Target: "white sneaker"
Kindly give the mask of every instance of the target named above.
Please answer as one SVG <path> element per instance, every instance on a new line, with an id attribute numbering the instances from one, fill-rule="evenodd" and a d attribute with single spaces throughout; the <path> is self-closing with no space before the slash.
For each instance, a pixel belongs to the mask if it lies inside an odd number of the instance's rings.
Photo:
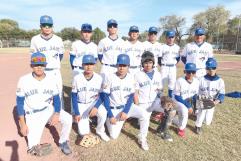
<path id="1" fill-rule="evenodd" d="M 138 139 L 138 142 L 141 146 L 143 150 L 148 151 L 149 149 L 149 147 L 146 139 Z"/>
<path id="2" fill-rule="evenodd" d="M 110 141 L 109 135 L 108 137 L 106 133 L 97 133 L 101 138 L 103 140 L 106 142 Z"/>

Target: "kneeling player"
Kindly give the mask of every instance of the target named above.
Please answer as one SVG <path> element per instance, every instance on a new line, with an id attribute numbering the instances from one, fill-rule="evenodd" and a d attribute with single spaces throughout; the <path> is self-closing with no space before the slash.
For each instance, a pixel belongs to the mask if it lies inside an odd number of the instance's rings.
<path id="1" fill-rule="evenodd" d="M 19 117 L 20 131 L 23 136 L 27 136 L 28 142 L 28 153 L 35 155 L 42 155 L 38 149 L 43 131 L 45 125 L 49 122 L 50 126 L 55 125 L 60 121 L 62 125 L 62 129 L 60 138 L 59 145 L 63 153 L 67 155 L 71 153 L 71 150 L 68 144 L 69 136 L 71 130 L 72 124 L 72 119 L 71 115 L 66 112 L 61 108 L 61 104 L 59 95 L 59 91 L 57 87 L 57 83 L 54 78 L 50 75 L 44 73 L 46 65 L 46 59 L 45 55 L 39 52 L 37 52 L 32 54 L 31 59 L 31 67 L 33 72 L 23 76 L 19 80 L 16 94 L 17 96 L 17 112 Z"/>

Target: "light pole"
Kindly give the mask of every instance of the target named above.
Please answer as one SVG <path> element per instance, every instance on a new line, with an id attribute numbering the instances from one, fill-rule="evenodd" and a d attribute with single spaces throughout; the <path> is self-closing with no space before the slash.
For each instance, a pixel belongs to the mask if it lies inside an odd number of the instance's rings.
<path id="1" fill-rule="evenodd" d="M 238 47 L 239 33 L 240 23 L 240 19 L 239 17 L 239 22 L 237 34 L 236 41 L 236 53 L 238 51 Z"/>

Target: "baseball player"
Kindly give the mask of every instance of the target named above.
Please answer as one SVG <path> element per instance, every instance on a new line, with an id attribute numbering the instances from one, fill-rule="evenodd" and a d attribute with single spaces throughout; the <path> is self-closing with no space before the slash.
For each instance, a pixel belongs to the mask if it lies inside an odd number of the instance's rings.
<path id="1" fill-rule="evenodd" d="M 199 81 L 198 80 L 195 76 L 195 74 L 197 70 L 196 65 L 193 63 L 187 63 L 185 66 L 185 71 L 184 69 L 185 76 L 183 77 L 178 78 L 178 79 L 176 82 L 174 90 L 174 97 L 177 105 L 178 117 L 178 127 L 179 127 L 178 131 L 178 135 L 181 137 L 185 137 L 185 130 L 188 120 L 188 113 L 192 114 L 191 113 L 193 112 L 192 105 L 195 104 L 197 94 L 198 94 L 199 85 Z"/>
<path id="2" fill-rule="evenodd" d="M 217 63 L 215 59 L 213 58 L 209 58 L 206 63 L 206 67 L 207 73 L 205 76 L 200 79 L 199 91 L 198 96 L 197 106 L 198 110 L 196 123 L 195 122 L 196 127 L 195 129 L 197 134 L 201 134 L 203 132 L 202 131 L 201 127 L 204 120 L 205 120 L 206 125 L 210 125 L 212 121 L 215 108 L 216 105 L 223 102 L 224 101 L 225 91 L 225 87 L 223 79 L 219 77 L 216 73 Z M 207 106 L 203 103 L 204 104 L 199 104 L 199 103 L 203 98 L 211 100 L 213 102 L 213 106 L 209 107 L 204 107 Z M 205 106 L 203 107 L 200 106 Z"/>
<path id="3" fill-rule="evenodd" d="M 143 43 L 144 49 L 145 51 L 149 51 L 153 53 L 154 55 L 156 64 L 154 66 L 156 69 L 154 70 L 157 70 L 157 68 L 156 68 L 158 63 L 157 64 L 158 60 L 159 55 L 160 57 L 161 47 L 163 45 L 158 42 L 157 41 L 157 35 L 158 31 L 157 27 L 153 27 L 153 26 L 149 28 L 148 33 L 148 40 L 144 42 Z"/>
<path id="4" fill-rule="evenodd" d="M 139 108 L 137 105 L 133 104 L 133 100 L 135 89 L 135 83 L 133 75 L 127 72 L 130 64 L 130 59 L 128 55 L 124 54 L 120 54 L 117 58 L 117 72 L 108 75 L 105 80 L 103 84 L 104 89 L 103 90 L 103 95 L 102 99 L 104 100 L 104 104 L 107 110 L 108 120 L 107 118 L 106 123 L 111 139 L 117 139 L 120 133 L 125 120 L 130 117 L 134 117 L 140 119 L 140 136 L 145 135 L 146 130 L 148 130 L 147 124 L 149 121 L 145 116 L 144 109 Z M 144 146 L 143 150 L 148 150 Z"/>
<path id="5" fill-rule="evenodd" d="M 84 55 L 86 54 L 90 54 L 94 56 L 97 61 L 98 56 L 97 53 L 97 46 L 95 43 L 91 42 L 92 31 L 92 27 L 90 24 L 84 23 L 86 24 L 82 24 L 81 29 L 81 40 L 75 40 L 77 41 L 73 42 L 72 47 L 70 53 L 70 60 L 71 66 L 73 70 L 73 75 L 75 75 L 80 72 L 83 72 L 82 61 Z"/>
<path id="6" fill-rule="evenodd" d="M 92 117 L 97 115 L 98 120 L 98 124 L 96 129 L 96 133 L 105 141 L 109 141 L 109 137 L 106 135 L 104 126 L 106 119 L 107 112 L 103 105 L 101 105 L 102 101 L 98 100 L 99 96 L 99 93 L 101 89 L 102 81 L 102 77 L 98 74 L 97 74 L 93 71 L 95 66 L 96 60 L 93 55 L 88 55 L 88 54 L 83 56 L 82 63 L 81 67 L 82 66 L 84 70 L 84 71 L 76 75 L 73 80 L 72 87 L 72 101 L 75 121 L 78 123 L 78 130 L 80 135 L 83 136 L 90 133 L 89 121 L 89 117 Z"/>
<path id="7" fill-rule="evenodd" d="M 101 71 L 102 75 L 106 75 L 108 73 L 112 73 L 116 72 L 116 64 L 117 56 L 122 53 L 123 53 L 124 47 L 124 43 L 125 43 L 123 39 L 119 38 L 117 33 L 118 29 L 118 24 L 116 20 L 112 19 L 110 19 L 107 23 L 107 30 L 109 34 L 108 37 L 105 38 L 101 40 L 100 41 L 98 45 L 98 57 L 102 65 Z"/>
<path id="8" fill-rule="evenodd" d="M 180 47 L 174 43 L 175 39 L 175 31 L 171 30 L 167 30 L 165 36 L 166 34 L 166 44 L 163 44 L 161 49 L 162 49 L 158 58 L 158 62 L 161 67 L 161 72 L 163 84 L 164 85 L 167 80 L 168 82 L 168 96 L 171 97 L 172 97 L 172 93 L 175 85 L 176 77 L 176 73 L 177 73 L 176 69 L 176 65 L 179 61 L 180 59 L 180 55 L 179 53 Z"/>
<path id="9" fill-rule="evenodd" d="M 181 60 L 182 60 L 184 64 L 189 63 L 193 63 L 195 64 L 197 68 L 196 77 L 200 78 L 206 74 L 205 65 L 207 59 L 213 57 L 213 50 L 212 45 L 204 41 L 205 37 L 205 30 L 202 28 L 197 28 L 195 31 L 194 42 L 188 43 L 184 48 L 181 54 Z"/>
<path id="10" fill-rule="evenodd" d="M 40 52 L 44 54 L 46 56 L 47 64 L 46 68 L 45 69 L 45 73 L 48 74 L 53 75 L 57 82 L 58 87 L 60 95 L 62 102 L 62 91 L 63 87 L 61 73 L 60 71 L 61 63 L 60 61 L 62 60 L 64 52 L 64 47 L 62 39 L 53 33 L 53 21 L 52 17 L 45 15 L 40 17 L 40 25 L 41 33 L 35 36 L 31 39 L 31 43 L 30 50 L 31 54 L 36 52 Z M 63 103 L 61 103 L 61 107 L 63 107 Z"/>
<path id="11" fill-rule="evenodd" d="M 154 70 L 154 66 L 155 62 L 154 54 L 148 51 L 145 51 L 142 56 L 141 62 L 143 69 L 143 70 L 137 73 L 136 73 L 135 77 L 136 83 L 136 89 L 135 94 L 134 101 L 139 107 L 139 108 L 144 110 L 144 116 L 146 121 L 143 128 L 144 129 L 142 135 L 139 135 L 138 141 L 141 145 L 144 150 L 148 150 L 149 148 L 147 141 L 147 137 L 149 125 L 150 116 L 153 111 L 160 112 L 164 113 L 164 110 L 161 105 L 160 100 L 160 96 L 161 98 L 163 88 L 161 75 L 158 71 Z M 167 136 L 166 133 L 164 138 L 165 140 L 172 141 L 171 135 Z M 162 132 L 163 132 L 164 128 L 157 131 Z"/>
<path id="12" fill-rule="evenodd" d="M 72 126 L 72 116 L 63 110 L 60 106 L 60 102 L 59 91 L 57 87 L 57 82 L 53 79 L 52 75 L 45 74 L 45 67 L 47 66 L 46 57 L 43 53 L 37 52 L 32 54 L 31 59 L 31 63 L 32 73 L 27 74 L 21 77 L 18 82 L 16 96 L 17 94 L 17 112 L 19 119 L 20 131 L 23 136 L 27 136 L 28 142 L 28 153 L 35 155 L 38 153 L 35 148 L 40 142 L 44 127 L 48 123 L 53 126 L 57 124 L 60 121 L 62 125 L 62 129 L 59 142 L 59 145 L 63 153 L 67 155 L 71 153 L 71 150 L 68 144 L 69 136 Z"/>
<path id="13" fill-rule="evenodd" d="M 136 73 L 140 71 L 141 60 L 141 56 L 144 50 L 143 45 L 138 39 L 139 35 L 139 28 L 136 26 L 131 26 L 128 33 L 129 37 L 130 38 L 126 41 L 125 48 L 125 53 L 130 57 L 130 61 L 129 72 L 134 75 Z"/>

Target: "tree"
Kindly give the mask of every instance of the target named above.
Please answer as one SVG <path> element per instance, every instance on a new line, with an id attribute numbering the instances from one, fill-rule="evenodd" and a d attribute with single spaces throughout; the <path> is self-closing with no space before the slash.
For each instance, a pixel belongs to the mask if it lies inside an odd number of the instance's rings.
<path id="1" fill-rule="evenodd" d="M 231 13 L 227 10 L 226 10 L 224 6 L 223 6 L 217 5 L 219 6 L 208 8 L 206 11 L 198 13 L 199 14 L 194 15 L 193 20 L 194 18 L 194 23 L 190 29 L 191 32 L 194 32 L 195 28 L 200 27 L 201 27 L 205 28 L 206 32 L 207 39 L 212 42 L 213 37 L 216 36 L 218 37 L 221 32 L 222 34 L 227 31 L 227 24 L 230 14 Z"/>
<path id="2" fill-rule="evenodd" d="M 63 40 L 67 40 L 74 41 L 77 39 L 80 39 L 80 31 L 77 29 L 73 27 L 67 27 L 69 28 L 65 28 L 60 31 L 61 32 L 56 35 L 60 35 L 58 36 L 62 37 Z"/>
<path id="3" fill-rule="evenodd" d="M 239 26 L 240 28 L 241 24 L 241 14 L 234 17 L 234 18 L 229 20 L 228 23 L 228 31 L 231 32 L 229 33 L 234 35 L 237 34 L 237 30 Z"/>
<path id="4" fill-rule="evenodd" d="M 96 44 L 100 43 L 98 42 L 105 37 L 106 37 L 105 33 L 104 32 L 99 29 L 101 28 L 96 27 L 98 28 L 96 28 L 93 30 L 92 41 L 96 43 Z"/>
<path id="5" fill-rule="evenodd" d="M 13 20 L 9 19 L 1 19 L 0 22 L 0 24 L 5 23 L 3 24 L 8 24 L 14 28 L 17 29 L 15 28 L 19 28 L 19 26 L 17 22 Z"/>
<path id="6" fill-rule="evenodd" d="M 146 31 L 144 32 L 139 34 L 139 39 L 138 37 L 139 41 L 143 42 L 147 40 L 148 34 L 148 32 Z"/>
<path id="7" fill-rule="evenodd" d="M 178 44 L 180 44 L 182 37 L 183 36 L 188 34 L 190 33 L 185 33 L 184 28 L 184 24 L 185 26 L 186 21 L 184 17 L 173 15 L 169 15 L 171 16 L 166 16 L 162 17 L 159 19 L 160 23 L 161 24 L 160 29 L 164 31 L 169 30 L 175 30 L 176 34 L 176 40 Z M 165 34 L 164 32 L 163 34 Z"/>

